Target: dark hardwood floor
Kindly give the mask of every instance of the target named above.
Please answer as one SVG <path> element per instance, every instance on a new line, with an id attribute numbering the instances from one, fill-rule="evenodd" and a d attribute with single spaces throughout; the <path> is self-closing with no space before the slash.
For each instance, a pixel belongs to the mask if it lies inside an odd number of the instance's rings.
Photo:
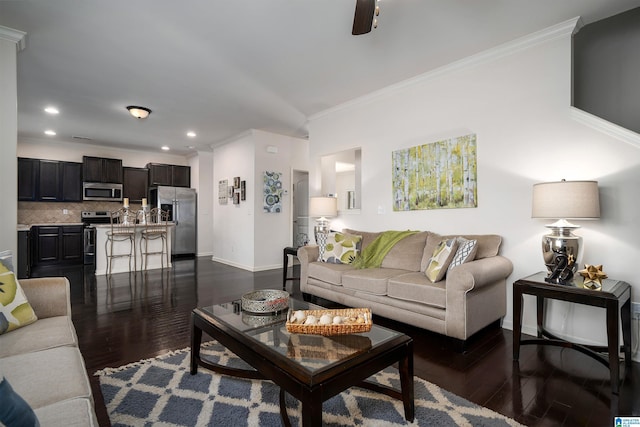
<path id="1" fill-rule="evenodd" d="M 522 346 L 519 364 L 512 361 L 512 332 L 495 326 L 483 330 L 469 340 L 466 353 L 457 352 L 453 342 L 446 337 L 376 316 L 375 322 L 406 333 L 414 338 L 414 364 L 415 374 L 475 403 L 488 407 L 529 426 L 613 426 L 613 415 L 640 416 L 640 364 L 634 363 L 632 369 L 626 372 L 619 397 L 611 395 L 608 368 L 574 350 L 555 347 Z M 40 276 L 66 275 L 71 281 L 73 318 L 81 349 L 92 384 L 100 424 L 107 427 L 109 423 L 95 371 L 105 367 L 114 367 L 190 346 L 190 313 L 192 308 L 231 301 L 252 289 L 281 288 L 281 270 L 252 273 L 203 258 L 176 260 L 171 270 L 132 274 L 114 274 L 110 279 L 76 267 L 42 269 L 33 273 Z M 298 281 L 288 281 L 287 288 L 294 296 L 301 297 Z M 331 302 L 317 301 L 328 306 Z"/>

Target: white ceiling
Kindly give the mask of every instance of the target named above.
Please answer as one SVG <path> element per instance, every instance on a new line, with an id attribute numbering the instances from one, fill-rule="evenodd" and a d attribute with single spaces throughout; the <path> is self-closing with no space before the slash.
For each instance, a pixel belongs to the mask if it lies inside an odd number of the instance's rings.
<path id="1" fill-rule="evenodd" d="M 585 24 L 640 6 L 640 0 L 380 0 L 379 27 L 367 35 L 351 36 L 355 0 L 0 0 L 0 25 L 27 32 L 26 48 L 18 54 L 18 87 L 19 139 L 45 138 L 43 131 L 50 128 L 58 133 L 52 139 L 155 151 L 167 144 L 175 155 L 210 147 L 252 128 L 305 138 L 307 117 L 358 97 L 473 54 L 580 15 Z M 127 114 L 126 105 L 142 105 L 154 110 L 147 120 L 135 120 Z M 56 105 L 62 113 L 54 117 L 44 114 L 44 106 Z M 197 138 L 186 137 L 188 129 L 197 132 Z"/>

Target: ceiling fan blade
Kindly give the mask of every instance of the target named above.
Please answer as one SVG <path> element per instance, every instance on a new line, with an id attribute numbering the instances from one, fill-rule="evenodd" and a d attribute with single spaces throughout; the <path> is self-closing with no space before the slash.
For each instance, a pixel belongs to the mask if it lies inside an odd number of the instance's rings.
<path id="1" fill-rule="evenodd" d="M 356 6 L 352 31 L 352 35 L 359 35 L 369 33 L 372 28 L 376 0 L 356 0 Z"/>

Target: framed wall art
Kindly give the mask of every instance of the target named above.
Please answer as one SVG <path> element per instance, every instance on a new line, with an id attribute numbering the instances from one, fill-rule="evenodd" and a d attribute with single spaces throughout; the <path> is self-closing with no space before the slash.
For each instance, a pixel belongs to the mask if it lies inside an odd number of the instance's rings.
<path id="1" fill-rule="evenodd" d="M 470 134 L 464 136 L 456 137 L 392 152 L 392 173 L 393 207 L 394 211 L 403 211 L 429 209 L 456 208 L 470 208 L 477 207 L 477 180 L 476 135 Z"/>
<path id="2" fill-rule="evenodd" d="M 278 213 L 282 211 L 282 206 L 281 202 L 283 190 L 283 185 L 281 179 L 283 173 L 277 172 L 264 172 L 263 179 L 263 191 L 264 195 L 263 204 L 263 211 L 269 213 Z"/>
<path id="3" fill-rule="evenodd" d="M 219 204 L 224 205 L 222 204 L 227 204 L 228 200 L 228 181 L 226 180 L 220 180 L 218 186 L 218 198 Z"/>

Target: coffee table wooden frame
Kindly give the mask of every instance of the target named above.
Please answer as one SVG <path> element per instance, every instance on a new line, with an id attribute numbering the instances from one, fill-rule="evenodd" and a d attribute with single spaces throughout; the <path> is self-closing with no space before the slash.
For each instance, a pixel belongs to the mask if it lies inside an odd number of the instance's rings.
<path id="1" fill-rule="evenodd" d="M 409 422 L 414 421 L 413 339 L 403 334 L 379 344 L 340 363 L 335 363 L 311 373 L 298 363 L 226 324 L 203 310 L 197 308 L 192 311 L 191 356 L 190 372 L 193 376 L 197 373 L 198 365 L 218 373 L 244 378 L 271 380 L 280 387 L 280 412 L 285 426 L 291 426 L 284 402 L 284 391 L 302 402 L 302 426 L 322 426 L 322 402 L 353 386 L 357 386 L 378 392 L 403 401 L 405 417 Z M 201 358 L 200 353 L 203 331 L 252 366 L 255 370 L 246 370 L 217 365 Z M 364 380 L 394 363 L 398 363 L 401 385 L 401 391 Z"/>

